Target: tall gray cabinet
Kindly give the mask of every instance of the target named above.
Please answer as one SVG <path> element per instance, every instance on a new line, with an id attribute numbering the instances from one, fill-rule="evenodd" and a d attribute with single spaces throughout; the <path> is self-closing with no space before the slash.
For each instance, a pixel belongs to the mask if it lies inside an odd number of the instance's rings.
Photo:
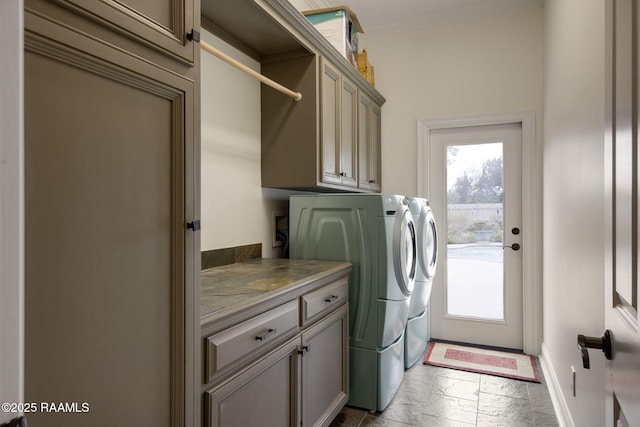
<path id="1" fill-rule="evenodd" d="M 187 38 L 187 33 L 200 26 L 198 0 L 127 1 L 25 0 L 25 361 L 25 401 L 69 404 L 65 410 L 26 412 L 29 427 L 193 426 L 199 423 L 199 253 L 198 218 L 199 134 L 199 47 Z"/>

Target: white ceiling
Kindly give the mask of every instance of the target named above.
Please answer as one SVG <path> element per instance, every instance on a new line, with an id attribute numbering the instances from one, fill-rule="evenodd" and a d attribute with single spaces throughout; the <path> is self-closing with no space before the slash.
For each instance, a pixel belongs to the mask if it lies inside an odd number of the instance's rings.
<path id="1" fill-rule="evenodd" d="M 506 12 L 543 6 L 543 0 L 400 0 L 396 1 L 382 0 L 314 0 L 318 7 L 348 6 L 357 16 L 366 36 L 395 32 L 465 20 L 475 17 L 491 15 Z"/>

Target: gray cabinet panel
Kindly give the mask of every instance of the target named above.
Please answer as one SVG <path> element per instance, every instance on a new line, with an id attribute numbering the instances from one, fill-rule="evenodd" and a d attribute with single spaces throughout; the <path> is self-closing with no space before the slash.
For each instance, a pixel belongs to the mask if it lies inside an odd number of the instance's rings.
<path id="1" fill-rule="evenodd" d="M 359 93 L 358 112 L 358 188 L 366 190 L 381 191 L 381 107 L 365 94 L 361 92 Z"/>
<path id="2" fill-rule="evenodd" d="M 55 8 L 50 7 L 47 3 L 54 4 L 77 15 L 99 24 L 109 31 L 122 34 L 130 38 L 141 42 L 167 55 L 193 63 L 195 50 L 199 47 L 187 39 L 186 34 L 199 23 L 199 17 L 194 16 L 194 8 L 196 3 L 192 0 L 99 0 L 90 2 L 79 0 L 25 0 L 26 7 L 39 10 L 61 19 L 64 15 L 58 14 Z"/>
<path id="3" fill-rule="evenodd" d="M 322 76 L 321 89 L 322 95 L 321 99 L 322 111 L 321 119 L 322 127 L 321 137 L 322 167 L 322 174 L 320 181 L 327 183 L 337 184 L 341 184 L 340 169 L 340 112 L 339 108 L 340 92 L 340 74 L 326 62 L 322 61 Z"/>
<path id="4" fill-rule="evenodd" d="M 345 187 L 356 187 L 356 155 L 357 107 L 356 88 L 354 84 L 343 77 L 337 68 L 322 59 L 321 63 L 323 72 L 321 85 L 322 99 L 321 97 L 322 111 L 321 119 L 322 127 L 321 139 L 322 161 L 322 171 L 321 182 L 329 184 L 335 184 Z"/>
<path id="5" fill-rule="evenodd" d="M 382 141 L 381 132 L 381 125 L 382 119 L 381 106 L 375 103 L 372 104 L 371 115 L 371 123 L 370 150 L 369 163 L 370 161 L 369 177 L 369 181 L 372 190 L 377 192 L 381 191 L 382 182 L 381 151 L 381 145 Z"/>
<path id="6" fill-rule="evenodd" d="M 348 399 L 348 322 L 347 305 L 317 324 L 302 335 L 304 354 L 302 360 L 302 410 L 303 426 L 317 426 L 328 425 L 346 403 Z"/>
<path id="7" fill-rule="evenodd" d="M 320 102 L 320 97 L 318 80 L 319 58 L 311 53 L 290 59 L 265 63 L 262 66 L 262 73 L 284 85 L 303 94 L 302 100 L 297 102 L 274 90 L 263 85 L 261 89 L 262 132 L 261 147 L 261 170 L 263 187 L 288 188 L 295 186 L 315 186 L 321 178 L 318 142 L 320 127 L 318 106 Z"/>
<path id="8" fill-rule="evenodd" d="M 211 336 L 207 338 L 207 378 L 210 382 L 218 372 L 239 361 L 246 360 L 248 356 L 253 358 L 271 348 L 273 343 L 287 335 L 291 336 L 298 328 L 299 306 L 297 301 L 291 301 L 260 315 Z"/>
<path id="9" fill-rule="evenodd" d="M 195 411 L 197 297 L 193 281 L 197 240 L 183 226 L 194 212 L 195 185 L 193 181 L 195 160 L 195 82 L 162 70 L 141 59 L 29 13 L 25 17 L 25 400 L 32 402 L 88 402 L 88 413 L 29 413 L 29 425 L 55 427 L 132 425 L 153 427 L 194 425 Z"/>
<path id="10" fill-rule="evenodd" d="M 347 300 L 348 294 L 348 278 L 345 277 L 331 284 L 309 293 L 301 297 L 301 314 L 302 326 L 306 326 L 313 321 L 317 320 L 320 316 L 325 315 L 344 304 Z"/>
<path id="11" fill-rule="evenodd" d="M 205 425 L 209 427 L 244 427 L 251 426 L 278 427 L 297 426 L 298 409 L 296 396 L 298 388 L 298 350 L 300 338 L 296 338 L 273 352 L 228 381 L 206 393 L 207 408 L 206 421 Z"/>
<path id="12" fill-rule="evenodd" d="M 339 143 L 340 157 L 340 173 L 342 185 L 350 187 L 356 187 L 357 157 L 356 146 L 357 148 L 357 110 L 358 106 L 356 85 L 343 76 L 341 81 L 340 118 L 340 139 Z"/>

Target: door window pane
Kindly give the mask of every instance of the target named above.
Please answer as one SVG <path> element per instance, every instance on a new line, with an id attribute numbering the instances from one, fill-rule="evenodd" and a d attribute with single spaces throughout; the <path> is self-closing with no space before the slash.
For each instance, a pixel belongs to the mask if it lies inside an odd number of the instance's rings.
<path id="1" fill-rule="evenodd" d="M 452 145 L 447 147 L 447 310 L 449 316 L 495 320 L 504 320 L 503 218 L 503 143 L 486 143 L 484 144 Z"/>

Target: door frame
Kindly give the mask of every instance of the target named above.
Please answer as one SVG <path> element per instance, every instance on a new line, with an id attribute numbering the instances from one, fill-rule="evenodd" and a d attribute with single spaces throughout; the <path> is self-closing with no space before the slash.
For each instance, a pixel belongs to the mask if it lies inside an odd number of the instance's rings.
<path id="1" fill-rule="evenodd" d="M 24 402 L 24 186 L 23 173 L 24 133 L 23 70 L 24 28 L 23 21 L 24 7 L 23 0 L 0 3 L 0 49 L 7 61 L 0 63 L 0 74 L 4 77 L 0 82 L 0 109 L 5 115 L 0 118 L 0 284 L 0 334 L 2 338 L 0 349 L 0 376 L 6 382 L 0 390 L 0 402 Z M 13 413 L 9 412 L 0 412 L 0 424 L 23 415 L 22 411 Z"/>
<path id="2" fill-rule="evenodd" d="M 625 107 L 630 108 L 629 117 L 632 130 L 631 145 L 637 145 L 639 91 L 637 85 L 638 80 L 636 64 L 639 48 L 637 29 L 639 25 L 640 14 L 638 2 L 631 2 L 632 15 L 631 22 L 618 23 L 618 1 L 605 1 L 605 113 L 604 148 L 605 219 L 604 284 L 604 328 L 612 333 L 613 357 L 605 363 L 605 426 L 615 427 L 614 423 L 619 411 L 624 413 L 630 425 L 637 426 L 639 410 L 636 403 L 639 399 L 637 390 L 625 385 L 636 384 L 640 374 L 636 358 L 640 351 L 640 336 L 637 289 L 632 288 L 638 269 L 638 201 L 632 200 L 630 207 L 624 207 L 625 198 L 625 178 L 631 178 L 631 200 L 638 196 L 638 152 L 634 153 L 630 172 L 625 170 L 625 165 L 617 163 L 617 150 L 624 154 L 624 135 L 619 135 L 618 123 L 625 125 Z M 628 89 L 624 77 L 618 73 L 631 70 L 629 84 L 632 88 L 629 106 L 617 97 Z M 629 301 L 624 301 L 617 285 L 626 282 L 631 284 L 632 289 L 625 290 L 632 295 Z M 631 54 L 629 58 L 617 50 L 620 46 L 618 40 L 630 41 Z M 631 229 L 631 241 L 627 242 L 618 238 L 618 230 Z M 625 227 L 627 221 L 619 221 L 619 212 L 625 213 L 630 212 L 630 226 Z M 632 39 L 626 40 L 616 31 L 622 28 L 628 30 Z M 632 252 L 630 259 L 616 255 L 628 248 Z M 591 350 L 590 357 L 600 357 L 596 352 Z M 616 200 L 619 195 L 622 203 L 618 204 Z M 632 271 L 625 274 L 627 267 Z M 622 181 L 618 174 L 623 173 Z"/>
<path id="3" fill-rule="evenodd" d="M 417 196 L 427 198 L 431 191 L 429 179 L 429 168 L 428 163 L 431 144 L 431 130 L 440 129 L 514 123 L 520 123 L 522 127 L 522 209 L 523 270 L 523 351 L 528 354 L 539 355 L 541 350 L 542 332 L 542 316 L 541 249 L 541 226 L 542 212 L 541 207 L 540 162 L 536 161 L 538 157 L 538 145 L 536 139 L 536 123 L 535 110 L 523 110 L 519 111 L 490 113 L 461 116 L 453 116 L 417 119 Z"/>

